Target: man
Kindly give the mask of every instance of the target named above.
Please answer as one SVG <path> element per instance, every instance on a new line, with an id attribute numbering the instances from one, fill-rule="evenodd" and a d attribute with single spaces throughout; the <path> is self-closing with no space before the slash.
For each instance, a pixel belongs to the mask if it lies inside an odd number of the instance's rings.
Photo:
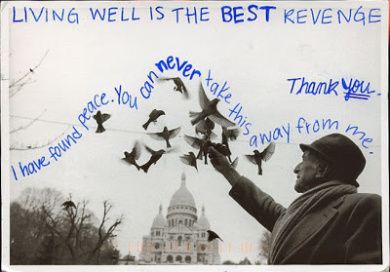
<path id="1" fill-rule="evenodd" d="M 321 138 L 309 145 L 300 144 L 303 153 L 302 160 L 293 171 L 297 176 L 295 190 L 302 194 L 286 209 L 275 201 L 246 178 L 240 175 L 229 163 L 226 158 L 213 148 L 209 150 L 211 162 L 217 171 L 224 175 L 232 186 L 230 196 L 242 206 L 253 217 L 272 233 L 268 264 L 382 264 L 381 227 L 381 197 L 374 194 L 357 193 L 358 184 L 356 180 L 365 167 L 366 160 L 358 146 L 345 136 L 340 134 L 332 134 Z"/>

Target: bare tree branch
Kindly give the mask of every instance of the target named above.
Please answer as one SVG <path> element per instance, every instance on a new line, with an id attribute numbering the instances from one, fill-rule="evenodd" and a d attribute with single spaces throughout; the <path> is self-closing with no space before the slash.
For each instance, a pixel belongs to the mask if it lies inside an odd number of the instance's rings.
<path id="1" fill-rule="evenodd" d="M 9 85 L 10 90 L 20 82 L 27 78 L 30 75 L 36 71 L 38 67 L 42 64 L 43 61 L 47 56 L 49 52 L 49 50 L 47 50 L 44 55 L 39 62 L 39 63 L 32 68 L 29 68 L 28 72 L 27 72 L 21 77 Z"/>
<path id="2" fill-rule="evenodd" d="M 52 144 L 56 141 L 63 136 L 70 127 L 67 128 L 67 129 L 63 131 L 63 132 L 53 139 L 50 140 L 46 143 L 39 145 L 29 145 L 25 146 L 25 145 L 16 146 L 14 145 L 10 146 L 10 150 L 19 151 L 33 150 L 43 148 L 48 146 Z"/>
<path id="3" fill-rule="evenodd" d="M 21 130 L 26 129 L 36 122 L 46 111 L 46 108 L 45 110 L 41 112 L 38 116 L 33 119 L 28 123 L 25 125 L 23 125 L 17 128 L 12 130 L 9 132 L 10 134 L 15 133 Z"/>

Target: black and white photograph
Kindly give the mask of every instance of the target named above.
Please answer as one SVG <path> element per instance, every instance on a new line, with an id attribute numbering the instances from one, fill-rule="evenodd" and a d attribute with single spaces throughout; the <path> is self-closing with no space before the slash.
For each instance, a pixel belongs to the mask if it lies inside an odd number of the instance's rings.
<path id="1" fill-rule="evenodd" d="M 389 265 L 388 69 L 389 9 L 386 0 L 366 1 L 5 1 L 1 3 L 1 131 L 2 271 L 359 271 L 384 271 Z"/>

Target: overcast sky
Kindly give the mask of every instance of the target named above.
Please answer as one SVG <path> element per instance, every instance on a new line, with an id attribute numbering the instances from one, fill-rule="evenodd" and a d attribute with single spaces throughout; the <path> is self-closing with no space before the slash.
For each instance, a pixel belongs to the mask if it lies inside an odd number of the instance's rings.
<path id="1" fill-rule="evenodd" d="M 362 148 L 367 160 L 366 170 L 359 178 L 361 192 L 381 193 L 381 111 L 381 102 L 386 96 L 372 96 L 369 101 L 356 100 L 344 101 L 342 96 L 326 96 L 290 95 L 288 78 L 303 77 L 317 81 L 339 80 L 344 77 L 370 81 L 373 88 L 379 93 L 381 86 L 380 24 L 367 26 L 345 25 L 312 26 L 308 25 L 286 26 L 278 21 L 268 24 L 224 25 L 217 20 L 199 25 L 177 24 L 170 20 L 158 23 L 145 21 L 105 24 L 85 20 L 88 9 L 78 9 L 81 24 L 50 23 L 10 24 L 10 81 L 20 78 L 48 52 L 47 56 L 35 72 L 29 76 L 34 81 L 10 99 L 10 129 L 29 123 L 29 119 L 42 115 L 34 125 L 11 135 L 11 144 L 16 146 L 39 145 L 60 135 L 72 132 L 71 125 L 76 125 L 84 136 L 57 161 L 34 175 L 11 182 L 11 199 L 17 198 L 22 190 L 28 187 L 55 188 L 66 196 L 71 192 L 75 201 L 90 200 L 90 208 L 99 217 L 102 211 L 102 201 L 108 198 L 113 204 L 115 214 L 123 214 L 125 218 L 117 238 L 121 254 L 130 253 L 139 257 L 136 245 L 148 233 L 161 203 L 165 216 L 172 195 L 179 188 L 183 171 L 187 177 L 187 188 L 193 194 L 199 213 L 203 204 L 211 226 L 222 238 L 221 260 L 239 261 L 246 256 L 252 261 L 257 260 L 258 244 L 263 228 L 227 195 L 231 185 L 210 166 L 198 161 L 199 172 L 181 163 L 178 156 L 194 150 L 184 142 L 183 134 L 195 135 L 188 115 L 189 111 L 199 111 L 198 88 L 202 81 L 209 99 L 214 98 L 206 84 L 205 77 L 210 69 L 214 80 L 222 85 L 226 80 L 232 94 L 231 105 L 221 101 L 218 107 L 223 115 L 227 116 L 231 107 L 238 103 L 243 106 L 242 113 L 251 124 L 251 135 L 290 125 L 291 131 L 289 144 L 285 136 L 277 140 L 275 154 L 263 167 L 263 175 L 258 177 L 256 166 L 250 164 L 242 155 L 252 153 L 254 148 L 249 146 L 249 137 L 242 135 L 230 145 L 234 156 L 240 156 L 238 171 L 253 181 L 277 201 L 286 206 L 299 195 L 292 190 L 296 179 L 293 170 L 302 155 L 298 143 L 308 143 L 331 132 L 342 132 L 350 123 L 359 126 L 373 141 L 368 149 Z M 171 141 L 178 151 L 166 155 L 146 174 L 121 161 L 124 151 L 130 151 L 135 141 L 139 140 L 155 149 L 165 148 L 164 142 L 157 141 L 145 134 L 142 125 L 155 107 L 166 112 L 155 125 L 151 124 L 147 132 L 161 131 L 165 125 L 170 128 L 182 127 L 180 135 Z M 151 70 L 158 71 L 153 64 L 171 55 L 188 62 L 202 72 L 203 78 L 183 79 L 192 97 L 187 101 L 174 91 L 172 82 L 156 83 L 149 100 L 142 99 L 139 90 Z M 138 99 L 138 111 L 112 102 L 101 108 L 102 112 L 111 113 L 111 117 L 104 125 L 108 131 L 96 135 L 94 120 L 88 121 L 89 131 L 81 127 L 77 118 L 95 94 L 106 92 L 110 99 L 116 99 L 114 87 L 120 86 Z M 340 122 L 340 129 L 298 134 L 295 127 L 298 117 L 303 117 L 310 122 L 329 118 Z M 11 152 L 11 163 L 15 166 L 20 162 L 25 163 L 49 155 L 46 147 L 41 149 Z M 241 249 L 241 244 L 252 244 L 253 250 L 246 252 Z M 146 162 L 149 156 L 143 148 L 140 163 Z M 180 76 L 176 70 L 163 73 L 163 76 Z M 140 16 L 147 16 L 146 4 L 139 11 Z M 211 8 L 211 19 L 218 8 Z M 231 244 L 231 252 L 226 252 L 227 244 Z M 353 140 L 361 147 L 357 136 Z M 219 126 L 215 132 L 220 136 Z"/>

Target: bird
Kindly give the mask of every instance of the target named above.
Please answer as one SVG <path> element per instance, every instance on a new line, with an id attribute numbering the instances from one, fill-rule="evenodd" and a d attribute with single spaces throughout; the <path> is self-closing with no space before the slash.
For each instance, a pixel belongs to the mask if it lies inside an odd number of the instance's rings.
<path id="1" fill-rule="evenodd" d="M 271 142 L 262 152 L 257 151 L 259 150 L 254 150 L 253 153 L 255 154 L 251 155 L 245 155 L 248 160 L 254 164 L 258 165 L 258 174 L 261 175 L 262 175 L 262 161 L 268 161 L 272 156 L 275 150 L 275 143 Z"/>
<path id="2" fill-rule="evenodd" d="M 170 78 L 159 78 L 159 80 L 163 80 L 167 81 L 168 80 L 172 80 L 174 83 L 175 84 L 174 91 L 177 91 L 181 93 L 187 100 L 189 97 L 189 93 L 184 83 L 180 77 L 172 77 Z"/>
<path id="3" fill-rule="evenodd" d="M 236 169 L 238 164 L 239 159 L 237 156 L 231 164 L 231 166 L 235 169 Z"/>
<path id="4" fill-rule="evenodd" d="M 156 151 L 145 145 L 145 149 L 150 153 L 151 153 L 151 156 L 149 160 L 143 165 L 139 168 L 141 169 L 146 173 L 147 173 L 149 168 L 152 164 L 156 164 L 159 159 L 166 153 L 168 153 L 163 149 L 161 149 Z"/>
<path id="5" fill-rule="evenodd" d="M 238 128 L 228 129 L 226 127 L 222 127 L 222 144 L 226 146 L 229 154 L 227 156 L 228 158 L 230 163 L 232 163 L 231 156 L 230 158 L 231 153 L 229 145 L 229 140 L 236 140 L 240 132 L 240 131 Z"/>
<path id="6" fill-rule="evenodd" d="M 69 201 L 64 201 L 66 202 L 62 203 L 62 205 L 64 208 L 66 210 L 70 208 L 75 208 L 76 210 L 76 205 L 71 200 L 67 200 Z"/>
<path id="7" fill-rule="evenodd" d="M 136 160 L 138 160 L 140 156 L 141 152 L 140 145 L 138 141 L 136 141 L 132 150 L 130 153 L 126 151 L 124 152 L 125 158 L 122 158 L 122 160 L 123 160 L 130 164 L 130 165 L 134 165 L 139 171 L 140 167 L 137 163 Z"/>
<path id="8" fill-rule="evenodd" d="M 189 152 L 187 156 L 187 154 L 184 154 L 184 155 L 180 157 L 181 161 L 185 164 L 193 167 L 198 171 L 197 164 L 197 158 L 196 158 L 194 153 L 193 152 Z"/>
<path id="9" fill-rule="evenodd" d="M 195 128 L 196 135 L 197 134 L 202 134 L 206 136 L 208 140 L 209 140 L 216 137 L 216 134 L 211 131 L 215 128 L 215 123 L 211 120 L 208 118 L 207 118 L 199 121 Z"/>
<path id="10" fill-rule="evenodd" d="M 97 125 L 96 133 L 101 133 L 105 131 L 105 128 L 103 127 L 103 123 L 108 120 L 111 116 L 110 114 L 104 113 L 102 114 L 100 110 L 92 117 L 96 120 L 98 127 Z"/>
<path id="11" fill-rule="evenodd" d="M 208 117 L 214 122 L 222 126 L 228 127 L 235 126 L 235 123 L 232 122 L 220 114 L 217 109 L 217 105 L 220 100 L 216 98 L 210 101 L 207 97 L 203 88 L 202 84 L 200 84 L 199 93 L 199 103 L 203 111 L 199 112 L 194 112 L 190 111 L 190 117 L 193 118 L 190 123 L 193 125 L 197 124 L 199 121 Z"/>
<path id="12" fill-rule="evenodd" d="M 169 140 L 177 136 L 180 131 L 181 128 L 180 127 L 170 130 L 165 126 L 162 132 L 154 133 L 148 133 L 148 135 L 157 140 L 165 140 L 166 142 L 167 148 L 170 148 L 171 146 Z"/>
<path id="13" fill-rule="evenodd" d="M 218 234 L 211 230 L 207 230 L 208 236 L 208 242 L 210 242 L 214 240 L 215 239 L 221 239 L 219 240 L 223 241 L 219 236 Z"/>
<path id="14" fill-rule="evenodd" d="M 34 73 L 34 70 L 31 68 L 29 68 L 29 71 L 32 73 Z"/>
<path id="15" fill-rule="evenodd" d="M 148 127 L 151 122 L 156 122 L 158 118 L 162 115 L 165 115 L 165 112 L 162 110 L 153 109 L 153 111 L 149 114 L 149 118 L 147 122 L 144 125 L 143 123 L 143 127 L 146 131 Z"/>
<path id="16" fill-rule="evenodd" d="M 198 154 L 196 158 L 200 160 L 203 160 L 203 156 L 205 156 L 205 160 L 204 161 L 206 165 L 207 164 L 208 142 L 210 142 L 204 139 L 191 136 L 187 135 L 184 135 L 184 140 L 192 147 L 199 150 Z"/>

